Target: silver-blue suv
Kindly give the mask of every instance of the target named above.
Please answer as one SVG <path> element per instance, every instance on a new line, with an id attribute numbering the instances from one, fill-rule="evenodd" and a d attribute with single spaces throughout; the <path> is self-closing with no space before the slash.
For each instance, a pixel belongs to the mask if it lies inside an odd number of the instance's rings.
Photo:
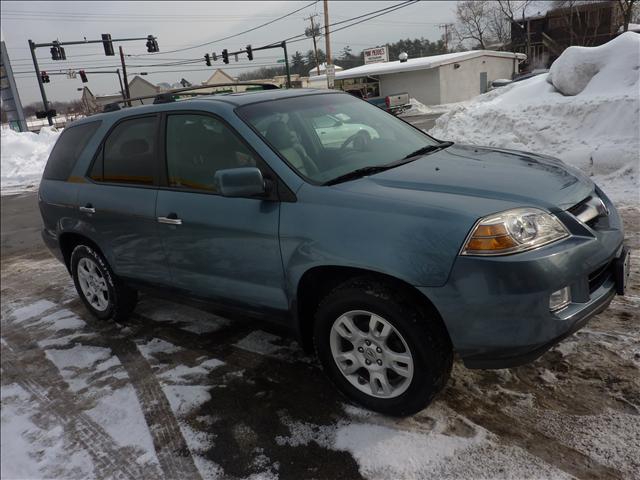
<path id="1" fill-rule="evenodd" d="M 408 415 L 425 407 L 448 381 L 454 350 L 469 368 L 505 368 L 531 361 L 607 307 L 616 293 L 623 295 L 629 256 L 623 242 L 621 219 L 607 196 L 583 174 L 553 158 L 536 154 L 441 142 L 370 104 L 342 92 L 305 90 L 270 90 L 196 98 L 118 110 L 77 121 L 63 131 L 49 158 L 39 192 L 44 241 L 69 270 L 85 307 L 99 319 L 125 319 L 136 305 L 137 291 L 147 288 L 207 300 L 224 315 L 265 318 L 289 326 L 305 349 L 314 349 L 328 376 L 346 396 L 373 410 L 394 415 Z"/>

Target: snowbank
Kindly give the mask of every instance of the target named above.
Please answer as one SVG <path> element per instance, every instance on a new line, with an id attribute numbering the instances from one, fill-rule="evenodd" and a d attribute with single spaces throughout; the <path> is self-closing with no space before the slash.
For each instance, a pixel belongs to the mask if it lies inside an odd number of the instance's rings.
<path id="1" fill-rule="evenodd" d="M 587 173 L 617 202 L 638 203 L 638 181 L 640 157 L 640 35 L 628 32 L 600 47 L 570 47 L 554 62 L 549 73 L 541 75 L 494 90 L 464 104 L 458 105 L 437 120 L 435 127 L 429 132 L 436 137 L 455 141 L 531 151 L 555 156 Z"/>
<path id="2" fill-rule="evenodd" d="M 458 106 L 463 105 L 468 103 L 467 101 L 455 103 L 446 104 L 430 105 L 429 106 L 425 105 L 416 99 L 414 98 L 410 98 L 410 108 L 406 111 L 399 115 L 402 117 L 421 115 L 440 114 L 445 113 Z"/>
<path id="3" fill-rule="evenodd" d="M 18 132 L 8 129 L 2 129 L 1 133 L 0 144 L 1 173 L 0 190 L 3 195 L 12 193 L 37 186 L 39 182 L 50 151 L 58 137 L 60 132 L 50 127 L 45 127 L 37 134 L 30 132 Z"/>

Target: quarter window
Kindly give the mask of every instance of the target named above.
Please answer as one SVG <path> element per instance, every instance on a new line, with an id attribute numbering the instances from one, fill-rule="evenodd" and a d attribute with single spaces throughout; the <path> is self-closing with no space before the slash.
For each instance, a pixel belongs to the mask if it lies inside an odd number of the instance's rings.
<path id="1" fill-rule="evenodd" d="M 100 121 L 96 121 L 67 128 L 62 132 L 51 153 L 44 171 L 43 178 L 50 180 L 67 180 L 80 155 L 101 123 Z"/>
<path id="2" fill-rule="evenodd" d="M 224 123 L 210 116 L 197 114 L 177 114 L 167 116 L 166 152 L 167 162 L 167 173 L 169 186 L 216 192 L 215 175 L 218 170 L 251 166 L 256 166 L 256 161 L 252 153 Z"/>
<path id="3" fill-rule="evenodd" d="M 96 159 L 90 174 L 91 178 L 98 181 L 120 183 L 150 185 L 154 184 L 154 173 L 156 157 L 157 116 L 131 119 L 124 121 L 117 125 L 107 138 Z"/>

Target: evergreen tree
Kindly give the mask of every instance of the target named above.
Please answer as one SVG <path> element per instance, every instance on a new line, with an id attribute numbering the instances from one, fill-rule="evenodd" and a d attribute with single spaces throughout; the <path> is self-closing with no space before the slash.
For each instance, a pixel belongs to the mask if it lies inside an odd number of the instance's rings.
<path id="1" fill-rule="evenodd" d="M 306 76 L 308 72 L 306 68 L 305 59 L 301 52 L 297 51 L 291 56 L 290 69 L 292 74 L 298 74 L 302 76 Z"/>

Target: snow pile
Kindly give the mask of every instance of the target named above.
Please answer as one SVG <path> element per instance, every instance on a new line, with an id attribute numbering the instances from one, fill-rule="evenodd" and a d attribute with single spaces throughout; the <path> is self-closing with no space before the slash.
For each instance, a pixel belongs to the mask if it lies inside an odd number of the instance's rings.
<path id="1" fill-rule="evenodd" d="M 1 174 L 0 188 L 3 195 L 10 193 L 37 186 L 41 177 L 49 154 L 60 132 L 51 127 L 43 127 L 39 134 L 28 132 L 16 132 L 10 129 L 2 129 L 0 142 Z"/>
<path id="2" fill-rule="evenodd" d="M 565 95 L 577 95 L 584 91 L 585 94 L 606 94 L 611 91 L 612 87 L 621 92 L 638 93 L 638 80 L 640 64 L 640 36 L 633 33 L 626 33 L 604 45 L 597 47 L 583 47 L 575 46 L 566 49 L 551 67 L 547 81 L 552 84 L 557 90 Z"/>
<path id="3" fill-rule="evenodd" d="M 465 104 L 458 105 L 437 120 L 434 128 L 429 132 L 437 138 L 467 143 L 517 149 L 555 156 L 587 173 L 617 202 L 638 202 L 638 182 L 640 154 L 640 35 L 628 32 L 599 47 L 570 47 L 554 62 L 549 73 L 541 75 L 494 90 Z"/>
<path id="4" fill-rule="evenodd" d="M 441 114 L 449 111 L 452 109 L 464 104 L 468 103 L 467 101 L 455 103 L 447 104 L 431 105 L 427 106 L 416 99 L 412 97 L 409 101 L 410 108 L 404 112 L 399 116 L 404 117 L 419 115 Z"/>

